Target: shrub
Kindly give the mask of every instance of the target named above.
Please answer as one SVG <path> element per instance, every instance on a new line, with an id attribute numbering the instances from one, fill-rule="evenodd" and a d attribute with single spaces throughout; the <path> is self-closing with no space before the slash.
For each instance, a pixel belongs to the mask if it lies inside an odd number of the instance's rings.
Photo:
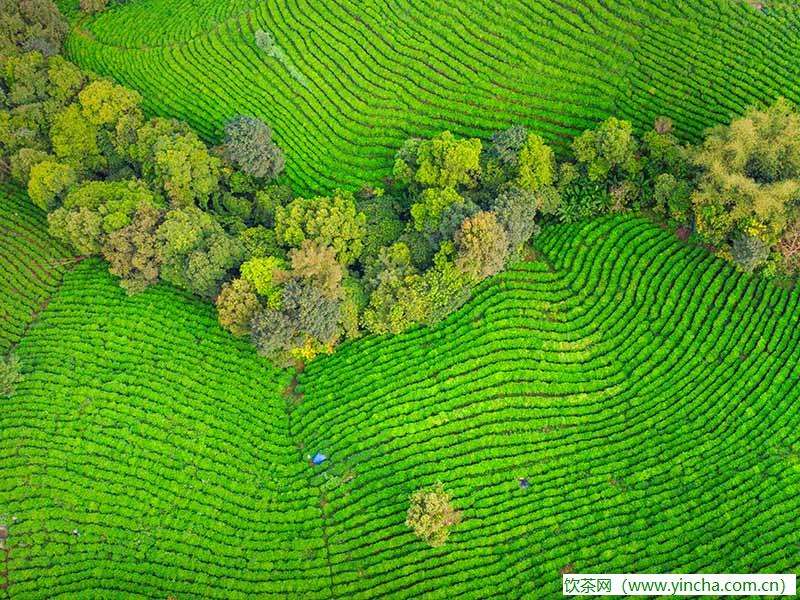
<path id="1" fill-rule="evenodd" d="M 18 383 L 22 380 L 21 367 L 20 362 L 15 355 L 11 354 L 0 358 L 0 394 L 8 395 L 12 393 Z"/>

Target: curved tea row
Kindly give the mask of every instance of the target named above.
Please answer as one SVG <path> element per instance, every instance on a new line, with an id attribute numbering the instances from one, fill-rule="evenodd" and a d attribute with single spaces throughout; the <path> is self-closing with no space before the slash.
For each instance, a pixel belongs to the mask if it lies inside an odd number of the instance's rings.
<path id="1" fill-rule="evenodd" d="M 608 216 L 588 223 L 546 228 L 535 244 L 546 260 L 524 263 L 480 285 L 471 301 L 436 327 L 345 343 L 332 355 L 314 360 L 295 382 L 218 328 L 211 307 L 162 285 L 129 299 L 94 259 L 75 268 L 17 348 L 26 377 L 0 411 L 0 518 L 9 523 L 8 593 L 11 597 L 102 596 L 393 598 L 551 597 L 560 593 L 561 572 L 796 572 L 800 566 L 795 527 L 800 512 L 797 433 L 800 407 L 800 292 L 780 290 L 760 278 L 738 275 L 723 262 L 639 217 Z M 464 515 L 444 547 L 433 549 L 416 539 L 403 523 L 411 491 L 441 480 Z M 330 458 L 316 468 L 305 459 L 318 451 Z"/>
<path id="2" fill-rule="evenodd" d="M 757 12 L 745 3 L 728 0 L 692 0 L 686 3 L 621 0 L 600 3 L 583 0 L 515 1 L 496 7 L 473 1 L 438 0 L 419 3 L 287 0 L 265 3 L 243 0 L 230 1 L 146 0 L 121 6 L 89 19 L 79 19 L 67 45 L 67 55 L 83 66 L 109 75 L 142 92 L 149 113 L 185 118 L 209 140 L 219 140 L 224 122 L 234 114 L 257 114 L 273 125 L 287 156 L 287 181 L 303 192 L 377 181 L 388 172 L 395 149 L 410 135 L 430 136 L 443 130 L 484 137 L 517 121 L 528 125 L 562 150 L 578 132 L 615 113 L 647 128 L 658 115 L 672 116 L 683 136 L 696 140 L 707 126 L 728 121 L 745 106 L 781 95 L 800 101 L 800 38 L 791 11 Z M 266 29 L 288 58 L 288 65 L 268 56 L 255 45 L 255 31 Z"/>
<path id="3" fill-rule="evenodd" d="M 791 492 L 800 482 L 797 465 L 798 385 L 798 315 L 800 295 L 779 290 L 759 279 L 740 276 L 698 248 L 683 247 L 669 234 L 640 219 L 610 218 L 547 232 L 536 245 L 552 259 L 553 271 L 542 263 L 528 263 L 482 286 L 474 300 L 440 327 L 342 347 L 335 355 L 312 363 L 301 378 L 302 403 L 293 411 L 293 433 L 332 455 L 328 469 L 317 476 L 330 510 L 326 522 L 337 597 L 419 597 L 447 592 L 447 597 L 548 597 L 560 594 L 561 572 L 723 572 L 797 569 L 800 558 L 791 530 L 800 512 L 800 500 Z M 441 479 L 464 515 L 445 548 L 429 549 L 409 535 L 402 520 L 411 490 Z M 531 487 L 521 490 L 518 479 L 526 477 Z"/>

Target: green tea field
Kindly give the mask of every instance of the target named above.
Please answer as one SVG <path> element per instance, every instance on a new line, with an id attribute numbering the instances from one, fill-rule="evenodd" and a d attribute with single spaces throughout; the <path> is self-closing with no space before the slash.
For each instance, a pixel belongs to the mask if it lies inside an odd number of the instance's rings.
<path id="1" fill-rule="evenodd" d="M 0 412 L 0 515 L 9 520 L 4 591 L 11 598 L 95 597 L 550 598 L 560 595 L 560 572 L 796 572 L 800 566 L 800 501 L 798 329 L 798 293 L 781 290 L 757 277 L 744 276 L 641 218 L 609 217 L 587 224 L 551 228 L 536 241 L 543 260 L 524 262 L 481 286 L 467 305 L 435 328 L 360 340 L 310 364 L 292 390 L 291 373 L 278 371 L 219 328 L 209 307 L 163 285 L 129 299 L 95 259 L 83 262 L 66 275 L 63 285 L 17 348 L 26 376 Z M 444 482 L 464 517 L 443 548 L 429 548 L 403 525 L 409 492 L 436 479 Z M 317 468 L 305 457 L 321 450 L 330 459 Z"/>
<path id="2" fill-rule="evenodd" d="M 219 141 L 225 120 L 237 114 L 255 114 L 270 123 L 287 157 L 287 181 L 299 190 L 317 191 L 375 181 L 389 172 L 394 151 L 411 135 L 430 136 L 447 128 L 462 135 L 485 137 L 516 122 L 528 125 L 557 147 L 563 149 L 576 134 L 614 113 L 644 129 L 659 115 L 670 116 L 685 139 L 697 140 L 707 126 L 728 121 L 750 103 L 783 96 L 800 101 L 800 36 L 795 5 L 781 2 L 760 13 L 744 2 L 728 0 L 652 1 L 646 0 L 507 2 L 492 6 L 477 1 L 375 2 L 296 2 L 136 0 L 95 16 L 76 15 L 73 0 L 60 0 L 60 5 L 74 15 L 65 54 L 80 65 L 110 76 L 141 93 L 151 114 L 184 118 L 209 140 Z M 267 52 L 255 43 L 259 30 L 268 33 L 272 46 Z"/>
<path id="3" fill-rule="evenodd" d="M 2 267 L 0 274 L 0 352 L 5 352 L 16 343 L 39 312 L 46 306 L 50 296 L 57 288 L 64 273 L 73 262 L 67 249 L 47 235 L 45 214 L 31 203 L 20 190 L 3 186 L 0 190 L 0 263 Z"/>
<path id="4" fill-rule="evenodd" d="M 0 600 L 551 600 L 594 595 L 756 597 L 795 596 L 800 564 L 800 4 L 797 0 L 420 0 L 0 0 Z"/>

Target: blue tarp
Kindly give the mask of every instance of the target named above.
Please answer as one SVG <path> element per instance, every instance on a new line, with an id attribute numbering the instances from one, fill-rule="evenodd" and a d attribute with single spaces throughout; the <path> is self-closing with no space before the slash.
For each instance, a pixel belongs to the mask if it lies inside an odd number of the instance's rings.
<path id="1" fill-rule="evenodd" d="M 314 465 L 318 465 L 327 460 L 327 456 L 324 454 L 320 453 L 316 453 L 312 458 L 312 462 Z"/>

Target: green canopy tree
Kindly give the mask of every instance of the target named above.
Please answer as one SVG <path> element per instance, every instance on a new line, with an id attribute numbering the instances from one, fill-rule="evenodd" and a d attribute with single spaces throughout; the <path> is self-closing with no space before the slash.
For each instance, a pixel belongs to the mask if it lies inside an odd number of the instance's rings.
<path id="1" fill-rule="evenodd" d="M 407 513 L 406 524 L 414 533 L 418 537 L 433 547 L 443 546 L 448 539 L 451 527 L 461 521 L 463 515 L 452 506 L 452 494 L 445 491 L 442 483 L 438 482 L 431 486 L 414 491 L 410 498 L 410 505 Z"/>
<path id="2" fill-rule="evenodd" d="M 262 119 L 251 116 L 241 115 L 232 118 L 225 124 L 225 153 L 229 160 L 249 175 L 260 178 L 274 179 L 281 173 L 285 165 L 285 160 L 283 152 L 272 140 L 272 130 Z"/>
<path id="3" fill-rule="evenodd" d="M 138 180 L 114 181 L 88 181 L 75 186 L 66 196 L 62 206 L 56 209 L 48 215 L 50 231 L 54 236 L 68 242 L 82 254 L 99 254 L 107 235 L 129 225 L 134 214 L 142 203 L 159 204 L 160 202 L 143 182 Z"/>
<path id="4" fill-rule="evenodd" d="M 215 298 L 220 290 L 220 286 L 232 270 L 240 265 L 245 256 L 245 249 L 239 240 L 230 235 L 208 214 L 194 207 L 187 207 L 169 210 L 158 230 L 162 256 L 161 276 L 165 280 L 207 298 Z"/>
<path id="5" fill-rule="evenodd" d="M 752 108 L 728 126 L 719 126 L 711 131 L 697 154 L 696 162 L 703 170 L 698 186 L 691 198 L 698 232 L 708 243 L 729 248 L 736 232 L 759 239 L 769 248 L 774 246 L 792 218 L 796 215 L 800 198 L 800 116 L 787 101 L 781 99 L 767 109 Z M 741 248 L 754 242 L 740 242 Z"/>
<path id="6" fill-rule="evenodd" d="M 248 281 L 257 294 L 265 300 L 268 306 L 278 307 L 280 303 L 280 285 L 286 278 L 286 264 L 282 259 L 272 256 L 252 258 L 244 262 L 240 267 L 241 278 Z"/>
<path id="7" fill-rule="evenodd" d="M 108 159 L 101 151 L 98 138 L 99 128 L 91 123 L 84 115 L 78 104 L 71 104 L 54 116 L 50 136 L 53 152 L 60 161 L 71 165 L 79 172 L 93 171 L 100 172 L 108 166 Z"/>
<path id="8" fill-rule="evenodd" d="M 158 230 L 163 218 L 163 209 L 150 201 L 141 201 L 138 206 L 128 225 L 109 234 L 103 243 L 102 254 L 109 263 L 109 272 L 120 278 L 120 286 L 130 295 L 140 292 L 156 282 L 160 273 L 160 267 L 163 257 L 161 251 Z"/>
<path id="9" fill-rule="evenodd" d="M 75 170 L 71 165 L 51 160 L 44 160 L 30 167 L 30 174 L 27 189 L 30 199 L 43 210 L 48 211 L 54 209 L 67 192 L 78 180 L 78 176 Z"/>
<path id="10" fill-rule="evenodd" d="M 336 253 L 337 260 L 345 266 L 353 263 L 361 254 L 366 233 L 366 216 L 358 211 L 352 194 L 340 191 L 331 196 L 318 196 L 311 198 L 297 198 L 285 207 L 280 206 L 276 208 L 276 219 L 275 230 L 280 242 L 290 247 L 299 247 L 303 240 L 310 239 L 324 246 L 330 246 Z"/>
<path id="11" fill-rule="evenodd" d="M 431 139 L 420 142 L 417 149 L 415 181 L 424 186 L 445 188 L 454 187 L 462 185 L 470 187 L 476 183 L 481 173 L 480 158 L 482 145 L 479 139 L 457 139 L 448 130 Z"/>
<path id="12" fill-rule="evenodd" d="M 251 282 L 242 278 L 237 278 L 229 282 L 225 283 L 215 301 L 220 324 L 227 330 L 237 337 L 244 337 L 251 332 L 253 316 L 262 307 L 255 289 Z"/>
<path id="13" fill-rule="evenodd" d="M 640 170 L 640 165 L 637 159 L 638 143 L 633 134 L 633 128 L 631 123 L 614 117 L 610 117 L 593 130 L 586 130 L 573 141 L 572 149 L 579 164 L 584 167 L 587 176 L 590 181 L 596 181 L 618 183 L 628 178 L 634 177 Z"/>

